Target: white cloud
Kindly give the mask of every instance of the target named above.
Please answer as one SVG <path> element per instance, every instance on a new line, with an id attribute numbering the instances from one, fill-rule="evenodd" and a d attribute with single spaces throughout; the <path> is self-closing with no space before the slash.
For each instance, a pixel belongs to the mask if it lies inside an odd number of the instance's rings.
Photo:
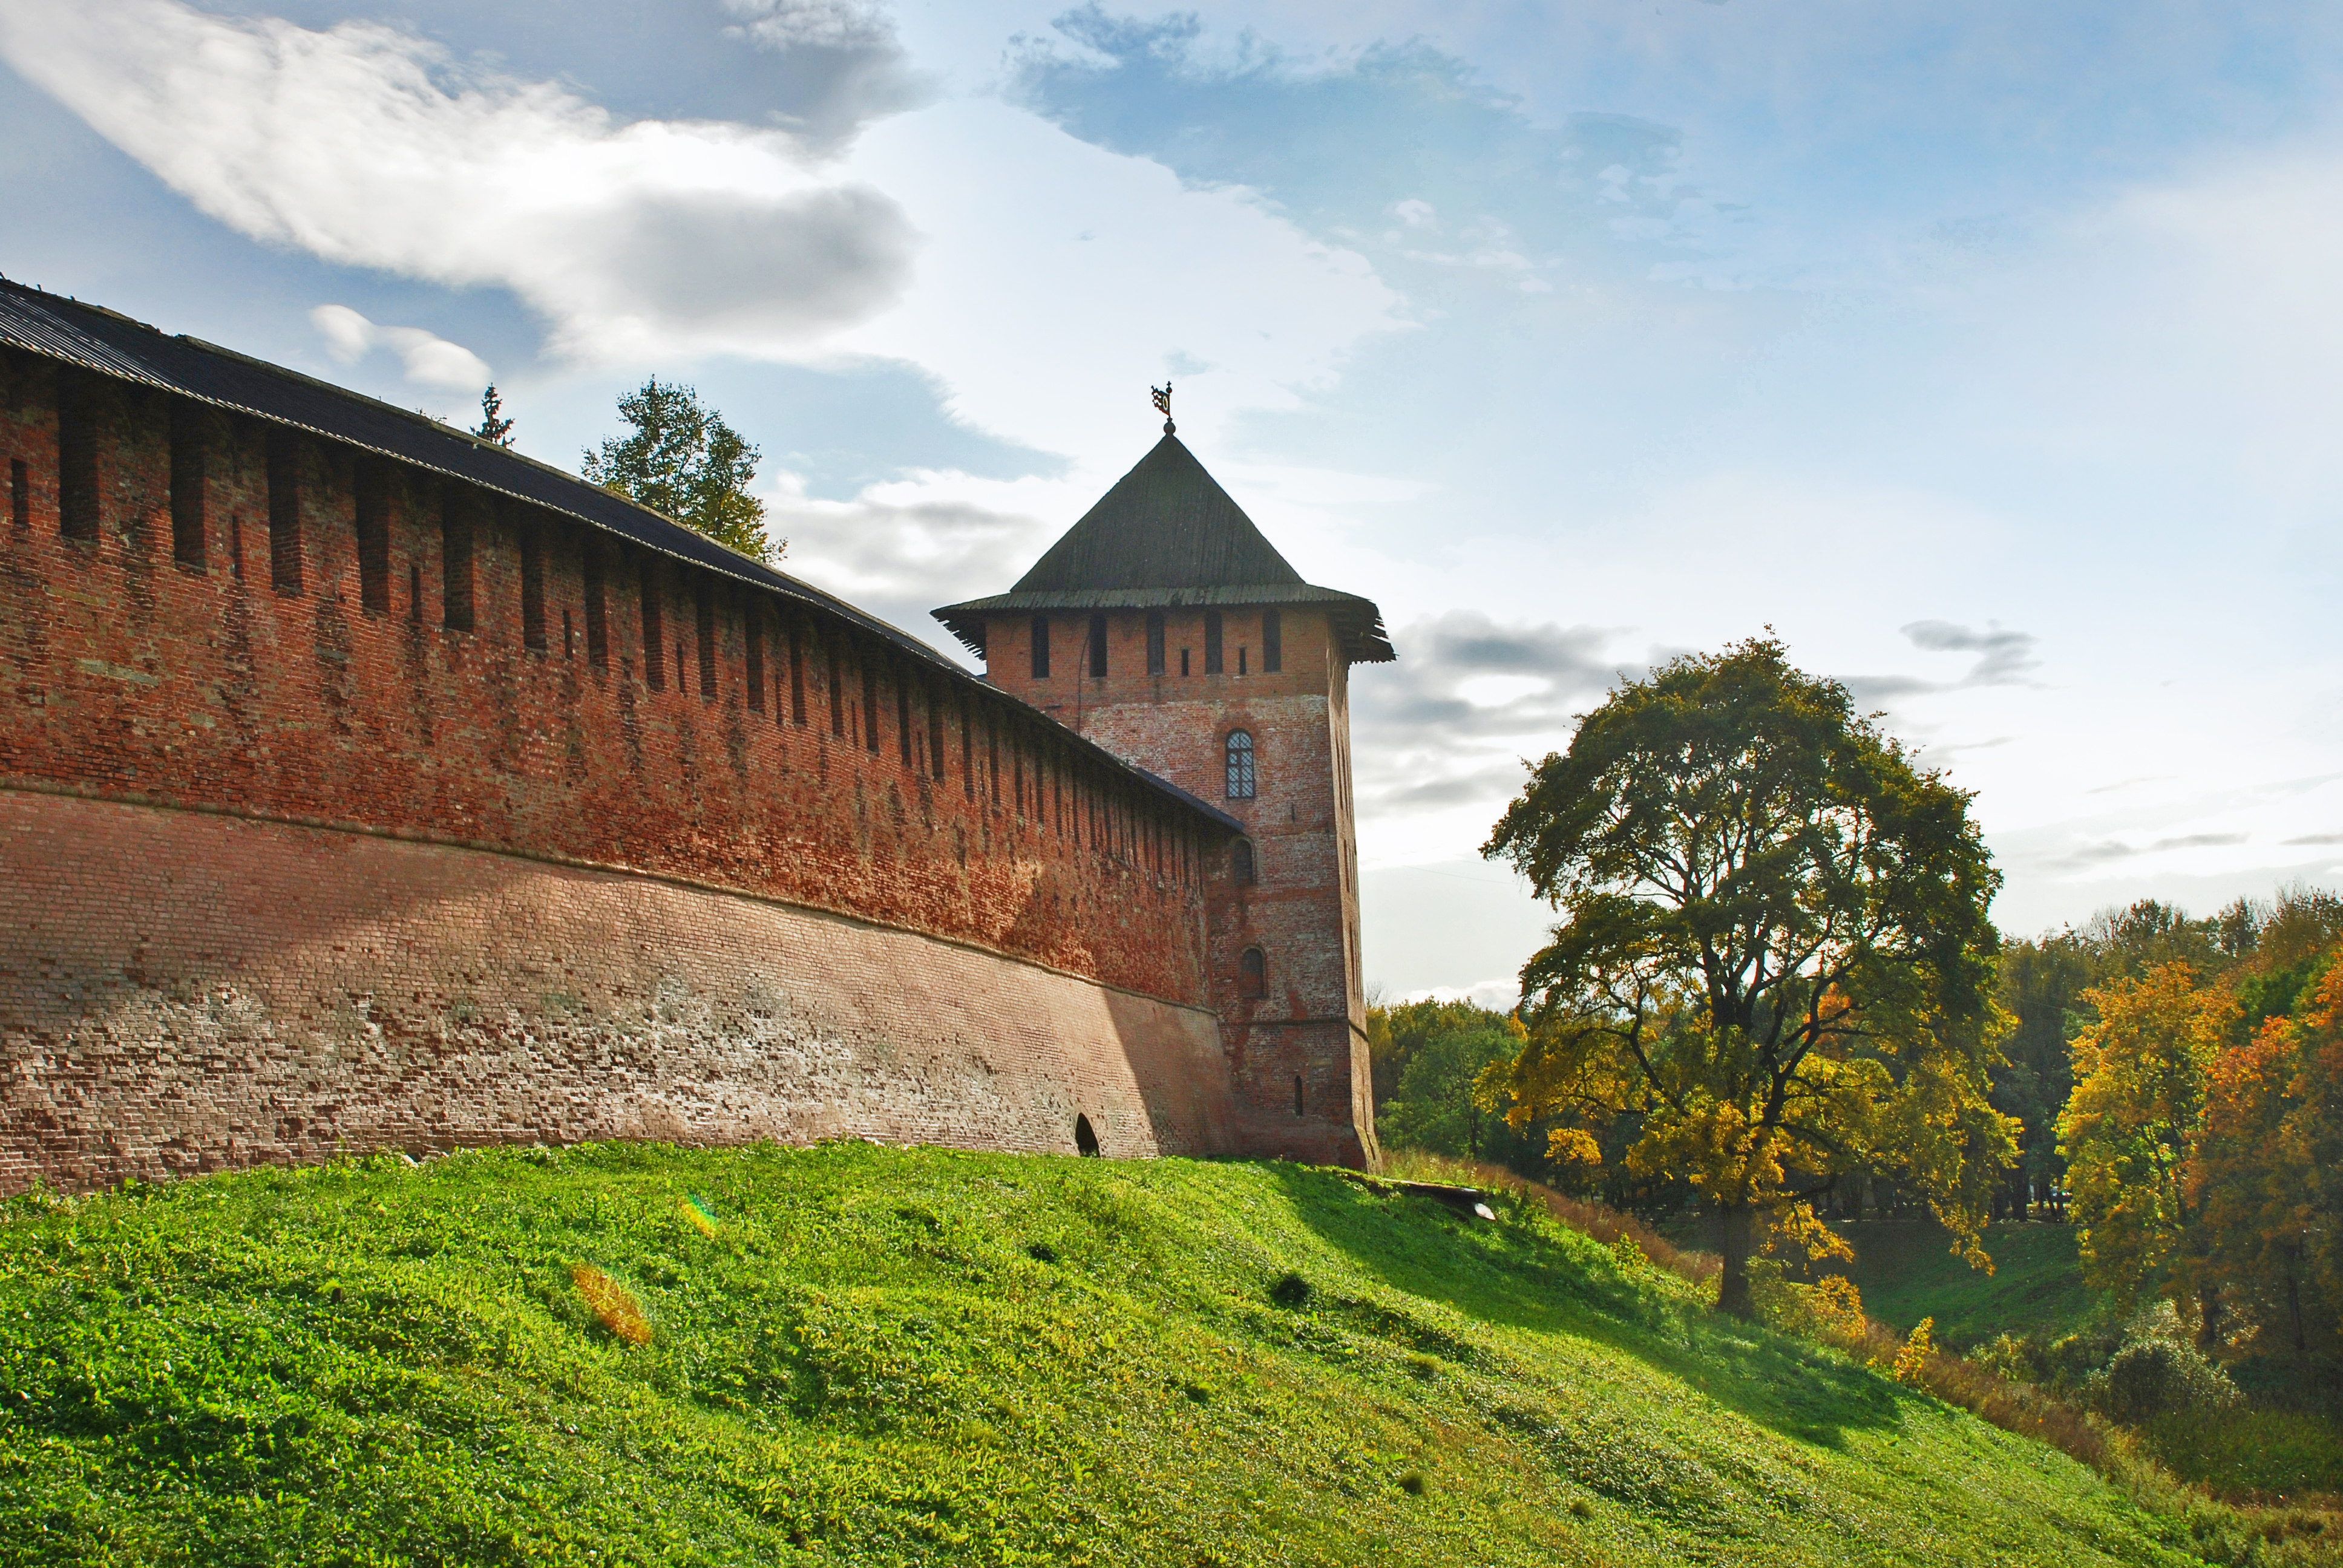
<path id="1" fill-rule="evenodd" d="M 367 353 L 375 341 L 375 325 L 357 310 L 344 306 L 328 304 L 317 307 L 309 314 L 312 324 L 326 339 L 329 355 L 344 366 L 354 364 Z"/>
<path id="2" fill-rule="evenodd" d="M 723 9 L 740 22 L 730 30 L 762 47 L 777 49 L 797 47 L 865 48 L 892 44 L 894 32 L 884 11 L 877 5 L 857 4 L 852 0 L 723 0 Z"/>
<path id="3" fill-rule="evenodd" d="M 353 365 L 376 346 L 387 347 L 397 353 L 407 378 L 421 384 L 456 390 L 477 391 L 494 379 L 489 367 L 470 350 L 418 327 L 377 325 L 349 307 L 325 304 L 310 312 L 311 322 L 327 340 L 328 353 L 341 364 Z"/>
<path id="4" fill-rule="evenodd" d="M 1290 409 L 1335 379 L 1347 351 L 1363 335 L 1400 327 L 1398 298 L 1358 254 L 1315 242 L 1246 189 L 1188 189 L 1162 165 L 1104 151 L 1003 103 L 962 99 L 898 117 L 866 133 L 846 166 L 903 202 L 927 240 L 916 283 L 900 306 L 840 337 L 841 347 L 927 366 L 949 387 L 951 411 L 977 427 L 1031 447 L 1128 464 L 1151 430 L 1147 385 L 1182 366 L 1175 412 L 1183 432 L 1210 440 L 1240 410 Z"/>
<path id="5" fill-rule="evenodd" d="M 1425 230 L 1437 230 L 1436 210 L 1433 205 L 1419 198 L 1408 198 L 1392 204 L 1388 211 L 1408 227 Z"/>
<path id="6" fill-rule="evenodd" d="M 506 286 L 548 320 L 555 350 L 583 361 L 661 367 L 709 354 L 816 364 L 864 354 L 908 361 L 940 377 L 955 413 L 973 425 L 1047 451 L 1123 454 L 1146 427 L 1145 383 L 1182 366 L 1182 417 L 1208 431 L 1238 410 L 1291 408 L 1330 380 L 1360 335 L 1395 326 L 1398 300 L 1360 256 L 1315 242 L 1246 190 L 1190 190 L 1161 165 L 1091 147 L 1021 111 L 990 101 L 950 102 L 880 123 L 844 159 L 821 158 L 787 130 L 709 121 L 619 121 L 568 89 L 457 62 L 427 39 L 358 20 L 315 32 L 278 19 L 218 16 L 172 0 L 93 0 L 71 7 L 0 0 L 0 54 L 211 216 L 248 236 L 339 262 L 458 286 Z M 884 18 L 853 3 L 736 0 L 734 13 L 768 42 L 867 43 Z"/>
<path id="7" fill-rule="evenodd" d="M 508 286 L 550 322 L 556 348 L 579 357 L 610 359 L 729 350 L 783 356 L 890 303 L 906 281 L 912 236 L 901 210 L 876 190 L 836 177 L 784 131 L 715 123 L 643 121 L 624 125 L 563 88 L 459 65 L 429 42 L 375 23 L 347 22 L 316 32 L 277 19 L 218 17 L 168 0 L 91 0 L 70 6 L 0 3 L 0 55 L 211 216 L 248 236 L 342 263 L 452 285 Z"/>

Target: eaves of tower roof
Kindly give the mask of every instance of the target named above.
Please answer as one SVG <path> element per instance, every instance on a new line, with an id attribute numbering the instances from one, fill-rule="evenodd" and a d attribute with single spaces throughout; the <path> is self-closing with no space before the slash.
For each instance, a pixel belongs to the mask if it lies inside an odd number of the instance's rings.
<path id="1" fill-rule="evenodd" d="M 1041 557 L 1011 591 L 939 608 L 933 614 L 976 652 L 983 655 L 986 618 L 1037 611 L 1191 607 L 1290 606 L 1329 609 L 1346 658 L 1353 662 L 1384 662 L 1396 658 L 1373 600 L 1306 583 L 1169 427 L 1158 444 Z"/>

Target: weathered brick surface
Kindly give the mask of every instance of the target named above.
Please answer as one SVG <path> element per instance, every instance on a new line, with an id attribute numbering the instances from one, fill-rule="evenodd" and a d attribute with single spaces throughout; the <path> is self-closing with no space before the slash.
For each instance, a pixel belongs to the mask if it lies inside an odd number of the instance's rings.
<path id="1" fill-rule="evenodd" d="M 99 534 L 86 544 L 61 537 L 57 509 L 56 373 L 46 362 L 1 351 L 0 456 L 27 465 L 29 526 L 0 529 L 0 780 L 41 780 L 108 795 L 369 828 L 652 872 L 961 938 L 1174 1000 L 1202 1000 L 1197 819 L 1081 754 L 979 683 L 923 668 L 837 618 L 789 608 L 628 545 L 390 464 L 374 470 L 387 524 L 387 605 L 366 609 L 356 547 L 360 457 L 326 442 L 298 437 L 300 591 L 280 591 L 273 577 L 266 432 L 198 408 L 207 458 L 205 568 L 175 565 L 169 496 L 171 398 L 91 378 L 83 405 L 101 437 Z M 474 541 L 473 630 L 447 629 L 444 508 Z M 521 561 L 528 539 L 543 552 L 546 647 L 524 646 Z M 588 547 L 598 546 L 608 652 L 598 666 L 588 648 Z M 763 657 L 755 703 L 744 679 L 752 617 Z"/>
<path id="2" fill-rule="evenodd" d="M 0 526 L 0 792 L 66 823 L 65 797 L 233 815 L 532 858 L 546 889 L 601 868 L 664 878 L 701 900 L 664 928 L 678 951 L 737 952 L 690 923 L 789 903 L 984 950 L 993 968 L 951 971 L 970 984 L 1031 961 L 1160 1002 L 1161 1050 L 1222 1081 L 1189 1051 L 1197 1009 L 1214 1005 L 1204 865 L 1222 839 L 1208 821 L 1083 751 L 1016 700 L 918 661 L 820 608 L 790 605 L 545 513 L 340 447 L 0 349 L 0 456 L 12 475 L 12 513 Z M 181 1077 L 116 1058 L 151 992 L 133 936 L 149 930 L 185 999 L 279 995 L 237 979 L 259 960 L 206 978 L 201 906 L 182 909 L 193 929 L 156 928 L 136 879 L 65 888 L 60 925 L 35 942 L 12 924 L 0 990 L 12 1108 L 38 1101 L 37 1080 L 80 1083 L 109 1118 L 130 1113 L 95 1087 L 118 1070 L 190 1118 L 174 1146 L 154 1111 L 140 1135 L 195 1163 L 223 1156 L 202 1103 L 214 1073 L 242 1074 L 247 1109 L 279 1092 L 306 1128 L 346 1092 L 330 1072 L 292 1087 L 307 1026 L 267 1003 L 225 1067 L 181 1060 L 165 1012 L 149 1044 Z M 70 538 L 61 513 L 61 394 L 95 453 L 75 480 L 96 501 L 86 538 Z M 479 1064 L 428 1084 L 466 1084 L 482 1106 L 536 1107 L 535 1091 Z M 423 922 L 400 939 L 434 974 L 462 974 L 462 944 Z M 697 995 L 737 997 L 750 980 L 792 983 L 780 950 L 765 969 L 702 972 Z M 938 1037 L 941 1013 L 885 1011 L 905 1033 L 840 1035 L 907 1050 Z M 278 899 L 275 944 L 307 953 L 315 933 L 303 903 Z M 377 990 L 356 970 L 315 994 L 319 1016 Z M 52 831 L 10 863 L 26 872 L 80 851 Z M 122 990 L 32 990 L 37 977 L 123 974 Z M 508 1000 L 524 1034 L 544 1023 L 490 968 L 481 982 Z M 57 996 L 86 995 L 94 1036 L 64 1026 Z M 886 950 L 910 995 L 928 945 Z M 236 1132 L 256 1158 L 316 1147 Z M 652 960 L 637 954 L 622 983 L 651 987 Z M 608 1127 L 575 1107 L 571 1117 L 514 1126 Z M 174 430 L 182 503 L 173 515 Z M 428 1033 L 428 1010 L 397 1025 Z"/>
<path id="3" fill-rule="evenodd" d="M 73 797 L 0 792 L 0 1191 L 40 1178 L 67 1187 L 387 1148 L 414 1150 L 510 1141 L 646 1137 L 699 1142 L 840 1136 L 1071 1152 L 1076 1115 L 1089 1117 L 1110 1155 L 1227 1151 L 1235 1141 L 1227 1070 L 1212 1014 L 1111 989 L 982 950 L 736 894 L 473 850 Z"/>
<path id="4" fill-rule="evenodd" d="M 1207 674 L 1202 610 L 1164 611 L 1164 671 L 1149 673 L 1145 611 L 1109 612 L 1107 674 L 1089 673 L 1089 614 L 1051 616 L 1050 677 L 1034 677 L 1031 616 L 988 621 L 984 638 L 990 679 L 1056 719 L 1241 819 L 1254 850 L 1257 880 L 1248 887 L 1232 879 L 1231 850 L 1222 847 L 1206 859 L 1210 998 L 1223 1018 L 1249 1150 L 1364 1164 L 1377 1160 L 1360 967 L 1356 846 L 1350 787 L 1348 668 L 1323 612 L 1282 608 L 1281 669 L 1263 669 L 1261 609 L 1222 611 L 1223 670 Z M 1226 740 L 1239 729 L 1252 738 L 1257 794 L 1251 799 L 1226 797 Z M 1264 954 L 1267 995 L 1249 997 L 1241 983 L 1240 957 L 1250 947 Z"/>

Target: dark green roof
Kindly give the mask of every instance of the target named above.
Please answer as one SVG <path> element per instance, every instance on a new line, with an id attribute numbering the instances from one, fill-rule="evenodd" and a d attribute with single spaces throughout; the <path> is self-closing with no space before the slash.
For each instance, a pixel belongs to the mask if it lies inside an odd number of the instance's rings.
<path id="1" fill-rule="evenodd" d="M 1103 497 L 1013 586 L 1021 593 L 1113 588 L 1201 588 L 1245 585 L 1301 584 L 1303 580 L 1176 436 L 1169 433 Z"/>
<path id="2" fill-rule="evenodd" d="M 1331 608 L 1348 658 L 1378 663 L 1395 658 L 1373 601 L 1307 584 L 1169 427 L 1156 446 L 1042 556 L 1010 592 L 942 608 L 932 613 L 981 656 L 986 617 L 1023 612 L 1181 606 L 1307 605 Z"/>

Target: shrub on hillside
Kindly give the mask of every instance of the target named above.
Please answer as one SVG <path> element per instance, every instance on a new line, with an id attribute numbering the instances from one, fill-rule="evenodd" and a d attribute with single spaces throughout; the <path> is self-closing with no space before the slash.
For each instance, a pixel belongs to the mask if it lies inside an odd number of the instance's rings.
<path id="1" fill-rule="evenodd" d="M 2242 1397 L 2226 1374 L 2192 1345 L 2160 1336 L 2133 1340 L 2119 1350 L 2107 1366 L 2086 1380 L 2084 1391 L 2091 1404 L 2111 1419 L 2130 1425 L 2140 1425 L 2169 1414 L 2219 1412 L 2234 1406 Z"/>

